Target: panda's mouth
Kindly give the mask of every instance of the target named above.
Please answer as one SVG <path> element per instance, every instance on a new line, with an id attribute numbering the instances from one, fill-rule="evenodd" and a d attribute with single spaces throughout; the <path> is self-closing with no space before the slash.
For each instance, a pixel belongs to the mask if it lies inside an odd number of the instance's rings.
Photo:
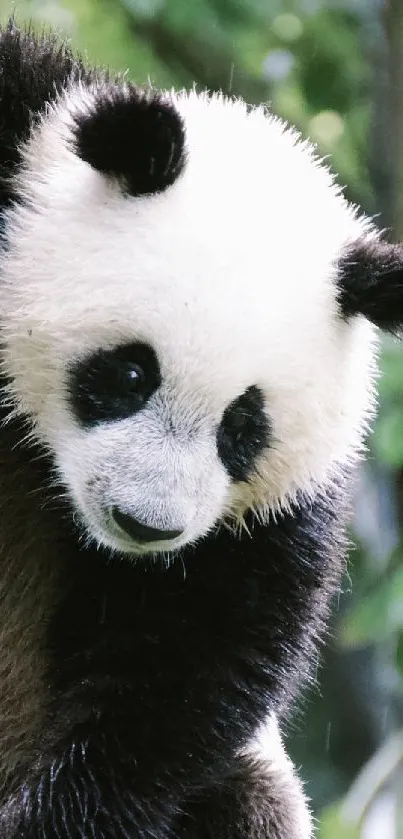
<path id="1" fill-rule="evenodd" d="M 104 540 L 109 546 L 127 553 L 139 555 L 145 555 L 159 553 L 171 553 L 178 549 L 183 543 L 183 530 L 168 530 L 147 525 L 125 512 L 112 508 L 105 516 Z"/>

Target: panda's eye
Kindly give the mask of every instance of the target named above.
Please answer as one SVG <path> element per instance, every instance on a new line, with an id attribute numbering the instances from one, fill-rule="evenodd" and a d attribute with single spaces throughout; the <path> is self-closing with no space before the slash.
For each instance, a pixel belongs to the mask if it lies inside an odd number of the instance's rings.
<path id="1" fill-rule="evenodd" d="M 135 365 L 131 366 L 129 365 L 125 372 L 126 375 L 130 382 L 133 387 L 137 389 L 144 378 L 144 372 L 139 365 Z"/>
<path id="2" fill-rule="evenodd" d="M 253 470 L 258 457 L 270 443 L 270 422 L 265 410 L 265 402 L 263 392 L 256 386 L 251 386 L 228 406 L 224 412 L 220 425 L 217 431 L 217 448 L 219 456 L 228 473 L 234 480 L 245 481 Z"/>
<path id="3" fill-rule="evenodd" d="M 86 358 L 78 361 L 69 368 L 68 375 L 68 388 L 70 403 L 77 418 L 86 426 L 101 422 L 123 419 L 141 410 L 161 383 L 160 369 L 156 355 L 152 348 L 143 343 L 133 343 L 120 346 L 112 350 L 100 350 Z"/>
<path id="4" fill-rule="evenodd" d="M 126 388 L 126 389 L 140 394 L 145 381 L 145 373 L 141 366 L 137 364 L 131 364 L 128 362 L 125 364 L 119 365 L 117 372 L 121 381 L 119 382 L 122 389 Z"/>

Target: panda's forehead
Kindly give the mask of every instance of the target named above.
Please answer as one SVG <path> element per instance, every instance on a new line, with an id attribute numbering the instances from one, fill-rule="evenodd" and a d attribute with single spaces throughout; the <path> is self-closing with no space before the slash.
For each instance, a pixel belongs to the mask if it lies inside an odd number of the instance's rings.
<path id="1" fill-rule="evenodd" d="M 268 372 L 267 360 L 274 355 L 279 367 L 290 354 L 306 352 L 310 341 L 318 342 L 329 321 L 329 300 L 334 298 L 333 285 L 320 279 L 320 294 L 304 288 L 305 281 L 317 282 L 317 271 L 310 265 L 311 276 L 305 274 L 297 254 L 290 254 L 286 269 L 282 252 L 276 257 L 274 244 L 267 259 L 264 244 L 256 241 L 250 253 L 235 236 L 232 246 L 209 237 L 207 226 L 196 228 L 184 212 L 179 231 L 171 224 L 175 208 L 168 201 L 160 225 L 152 212 L 148 223 L 149 208 L 144 201 L 145 215 L 133 204 L 124 207 L 118 219 L 114 215 L 114 229 L 99 223 L 95 209 L 81 225 L 75 216 L 59 227 L 54 216 L 50 220 L 41 243 L 42 218 L 36 215 L 32 220 L 34 236 L 28 236 L 26 259 L 30 273 L 24 271 L 25 258 L 20 241 L 12 270 L 19 275 L 14 284 L 17 305 L 23 296 L 23 311 L 18 319 L 18 327 L 43 345 L 44 352 L 66 363 L 72 356 L 135 341 L 149 343 L 157 352 L 164 376 L 191 376 L 199 384 L 215 370 L 215 377 L 235 377 L 246 386 Z M 284 279 L 284 270 L 291 274 Z M 51 226 L 54 234 L 48 238 Z"/>
<path id="2" fill-rule="evenodd" d="M 173 185 L 160 194 L 126 199 L 116 182 L 111 182 L 78 157 L 74 150 L 73 136 L 74 114 L 91 105 L 91 92 L 73 88 L 35 132 L 24 153 L 26 167 L 19 178 L 19 189 L 33 205 L 60 222 L 59 235 L 71 225 L 80 245 L 84 231 L 87 254 L 95 243 L 106 254 L 108 239 L 113 241 L 113 257 L 117 258 L 117 242 L 124 242 L 126 251 L 131 237 L 148 241 L 150 262 L 164 245 L 164 239 L 175 243 L 177 261 L 181 253 L 185 262 L 194 266 L 199 255 L 220 252 L 223 271 L 245 254 L 251 263 L 255 251 L 265 250 L 269 274 L 271 261 L 286 254 L 285 266 L 296 251 L 300 262 L 315 262 L 316 254 L 325 251 L 328 260 L 351 232 L 353 214 L 339 194 L 327 169 L 315 160 L 312 148 L 278 120 L 259 109 L 248 114 L 245 103 L 194 94 L 171 95 L 172 103 L 183 119 L 187 163 Z"/>

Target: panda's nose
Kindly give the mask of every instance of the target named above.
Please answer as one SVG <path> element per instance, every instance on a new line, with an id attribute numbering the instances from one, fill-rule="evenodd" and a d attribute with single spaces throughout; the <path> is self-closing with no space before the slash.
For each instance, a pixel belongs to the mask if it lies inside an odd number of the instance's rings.
<path id="1" fill-rule="evenodd" d="M 143 524 L 131 515 L 120 510 L 116 505 L 112 510 L 112 516 L 117 525 L 131 538 L 136 542 L 140 544 L 145 544 L 151 542 L 173 540 L 182 534 L 183 530 L 163 530 Z"/>

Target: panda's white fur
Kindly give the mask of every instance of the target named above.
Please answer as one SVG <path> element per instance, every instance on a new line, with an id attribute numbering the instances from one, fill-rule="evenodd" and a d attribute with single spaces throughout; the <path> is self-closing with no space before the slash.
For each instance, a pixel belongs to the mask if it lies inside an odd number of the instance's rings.
<path id="1" fill-rule="evenodd" d="M 58 468 L 91 537 L 121 551 L 140 550 L 111 522 L 108 512 L 119 501 L 139 519 L 156 527 L 184 530 L 181 536 L 163 550 L 197 540 L 228 513 L 239 521 L 250 507 L 261 514 L 287 507 L 299 490 L 310 494 L 362 451 L 362 440 L 373 406 L 373 361 L 376 343 L 374 327 L 361 317 L 347 323 L 340 318 L 337 297 L 337 259 L 346 246 L 363 236 L 372 237 L 371 224 L 349 205 L 310 145 L 261 107 L 248 112 L 244 103 L 199 93 L 165 93 L 185 121 L 187 164 L 179 179 L 164 193 L 131 199 L 123 196 L 118 181 L 106 178 L 77 157 L 73 147 L 72 124 L 74 115 L 90 110 L 98 90 L 72 86 L 49 111 L 23 149 L 23 167 L 15 178 L 24 203 L 7 212 L 9 246 L 2 258 L 2 332 L 6 343 L 5 370 L 12 378 L 16 405 L 34 420 L 34 434 L 56 454 Z M 88 430 L 79 428 L 66 401 L 64 377 L 67 363 L 97 349 L 135 340 L 151 343 L 161 360 L 163 385 L 142 413 L 126 420 Z M 232 484 L 216 452 L 215 431 L 226 406 L 253 383 L 265 393 L 275 441 L 260 459 L 256 476 L 249 484 Z"/>

